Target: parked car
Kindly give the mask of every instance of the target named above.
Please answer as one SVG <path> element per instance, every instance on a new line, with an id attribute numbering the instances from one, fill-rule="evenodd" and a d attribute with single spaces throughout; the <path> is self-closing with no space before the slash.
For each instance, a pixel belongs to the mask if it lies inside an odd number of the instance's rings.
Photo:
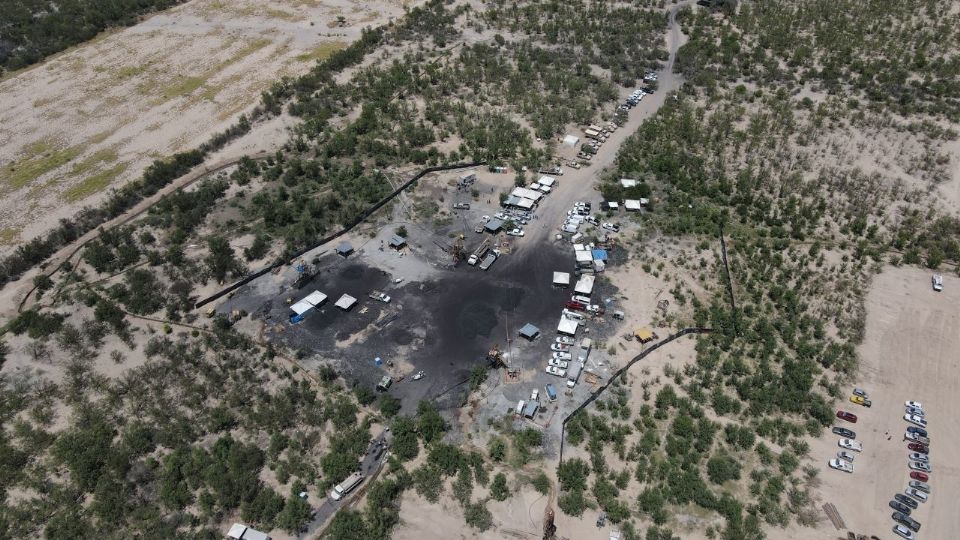
<path id="1" fill-rule="evenodd" d="M 862 446 L 859 442 L 849 439 L 841 439 L 838 443 L 839 446 L 843 448 L 857 452 L 862 452 Z"/>
<path id="2" fill-rule="evenodd" d="M 548 359 L 548 365 L 562 369 L 567 369 L 568 365 L 569 365 L 567 361 L 560 360 L 555 358 L 550 358 L 552 359 Z"/>
<path id="3" fill-rule="evenodd" d="M 943 290 L 943 276 L 935 273 L 932 277 L 932 284 L 933 290 L 939 292 Z"/>
<path id="4" fill-rule="evenodd" d="M 929 459 L 928 455 L 918 452 L 914 452 L 909 454 L 909 459 L 916 461 L 928 463 Z"/>
<path id="5" fill-rule="evenodd" d="M 846 428 L 840 427 L 833 427 L 832 430 L 833 433 L 845 438 L 854 439 L 856 438 L 856 433 Z"/>
<path id="6" fill-rule="evenodd" d="M 922 403 L 916 401 L 908 400 L 909 401 L 905 401 L 905 407 L 912 408 L 922 409 Z"/>
<path id="7" fill-rule="evenodd" d="M 905 430 L 909 433 L 915 433 L 919 435 L 924 437 L 928 437 L 928 433 L 925 429 L 913 426 L 908 426 Z"/>
<path id="8" fill-rule="evenodd" d="M 920 481 L 926 482 L 929 480 L 929 476 L 922 472 L 914 471 L 909 474 L 911 479 L 919 480 Z"/>
<path id="9" fill-rule="evenodd" d="M 551 344 L 551 350 L 556 352 L 560 352 L 567 351 L 571 345 L 567 345 L 559 343 L 555 343 Z"/>
<path id="10" fill-rule="evenodd" d="M 898 535 L 907 540 L 914 540 L 917 538 L 914 534 L 910 529 L 905 526 L 901 524 L 897 524 L 892 529 L 894 533 Z"/>
<path id="11" fill-rule="evenodd" d="M 909 486 L 914 489 L 925 492 L 926 493 L 930 493 L 930 485 L 922 481 L 914 480 L 909 481 Z"/>
<path id="12" fill-rule="evenodd" d="M 573 357 L 572 356 L 570 352 L 553 352 L 551 356 L 555 359 L 562 360 L 569 360 Z"/>
<path id="13" fill-rule="evenodd" d="M 908 516 L 911 514 L 911 509 L 902 503 L 896 500 L 892 500 L 888 503 L 890 507 Z"/>
<path id="14" fill-rule="evenodd" d="M 548 366 L 544 369 L 546 373 L 560 377 L 566 377 L 566 371 L 560 368 L 553 366 Z"/>
<path id="15" fill-rule="evenodd" d="M 922 454 L 929 454 L 929 448 L 925 445 L 918 443 L 908 443 L 908 449 L 918 452 Z"/>
<path id="16" fill-rule="evenodd" d="M 849 462 L 853 462 L 854 460 L 854 456 L 850 452 L 844 451 L 838 451 L 837 455 L 839 459 Z"/>
<path id="17" fill-rule="evenodd" d="M 909 440 L 923 444 L 929 445 L 930 439 L 917 433 L 908 431 L 904 436 Z"/>
<path id="18" fill-rule="evenodd" d="M 868 407 L 868 408 L 872 406 L 872 402 L 864 397 L 856 395 L 851 395 L 849 399 L 854 403 L 863 406 Z"/>
<path id="19" fill-rule="evenodd" d="M 911 517 L 906 515 L 899 512 L 893 512 L 892 517 L 895 521 L 904 525 L 912 530 L 912 531 L 916 532 L 921 528 L 921 524 Z"/>
<path id="20" fill-rule="evenodd" d="M 518 228 L 514 228 L 506 233 L 508 235 L 513 236 L 522 237 L 526 234 L 525 233 L 522 229 Z"/>
<path id="21" fill-rule="evenodd" d="M 618 232 L 620 231 L 620 227 L 616 225 L 611 223 L 605 222 L 600 226 L 604 229 L 614 232 Z"/>
<path id="22" fill-rule="evenodd" d="M 470 204 L 468 203 L 455 203 L 453 206 L 454 209 L 470 210 Z"/>
<path id="23" fill-rule="evenodd" d="M 922 418 L 925 417 L 925 412 L 921 409 L 911 407 L 907 407 L 905 410 L 906 414 L 917 416 Z"/>
<path id="24" fill-rule="evenodd" d="M 531 401 L 538 401 L 539 393 L 539 389 L 534 389 L 532 390 L 531 395 Z"/>
<path id="25" fill-rule="evenodd" d="M 912 488 L 905 489 L 906 494 L 915 499 L 921 502 L 926 502 L 928 499 L 928 493 L 923 491 Z"/>
<path id="26" fill-rule="evenodd" d="M 555 339 L 556 343 L 562 344 L 570 346 L 574 344 L 574 339 L 569 337 L 564 336 L 560 336 Z"/>
<path id="27" fill-rule="evenodd" d="M 916 471 L 931 472 L 931 468 L 928 463 L 915 461 L 910 461 L 908 465 L 910 469 Z"/>
<path id="28" fill-rule="evenodd" d="M 924 418 L 914 415 L 904 414 L 903 418 L 908 422 L 912 423 L 920 427 L 926 428 L 927 422 Z"/>
<path id="29" fill-rule="evenodd" d="M 840 411 L 836 412 L 836 417 L 847 421 L 853 423 L 857 423 L 857 416 L 853 414 L 846 411 Z"/>
<path id="30" fill-rule="evenodd" d="M 850 473 L 854 473 L 854 468 L 852 464 L 848 462 L 838 459 L 831 459 L 828 463 L 831 468 L 845 472 Z"/>
<path id="31" fill-rule="evenodd" d="M 853 393 L 855 395 L 860 396 L 866 399 L 870 399 L 866 391 L 862 389 L 858 388 L 854 388 Z"/>
<path id="32" fill-rule="evenodd" d="M 918 509 L 918 502 L 915 500 L 903 494 L 898 493 L 894 495 L 894 499 L 899 502 L 906 505 L 912 509 Z"/>

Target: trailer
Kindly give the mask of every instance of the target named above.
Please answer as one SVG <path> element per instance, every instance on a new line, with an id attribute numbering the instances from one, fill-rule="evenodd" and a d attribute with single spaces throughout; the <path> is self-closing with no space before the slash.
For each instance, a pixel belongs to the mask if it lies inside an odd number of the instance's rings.
<path id="1" fill-rule="evenodd" d="M 497 255 L 491 251 L 484 257 L 483 261 L 479 264 L 479 268 L 484 271 L 488 270 L 497 259 Z"/>
<path id="2" fill-rule="evenodd" d="M 567 384 L 568 388 L 573 388 L 577 382 L 583 367 L 582 363 L 575 361 L 569 362 L 569 368 L 567 374 L 568 379 Z"/>

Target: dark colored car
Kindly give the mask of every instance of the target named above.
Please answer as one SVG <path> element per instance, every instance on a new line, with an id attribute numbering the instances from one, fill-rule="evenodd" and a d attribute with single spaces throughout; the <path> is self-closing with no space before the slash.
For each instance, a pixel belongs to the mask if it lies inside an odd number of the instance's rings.
<path id="1" fill-rule="evenodd" d="M 928 434 L 926 430 L 922 428 L 913 426 L 908 426 L 906 429 L 907 432 L 914 433 L 924 437 L 928 437 Z"/>
<path id="2" fill-rule="evenodd" d="M 898 501 L 908 506 L 913 509 L 918 509 L 918 502 L 911 498 L 903 494 L 894 494 L 894 498 Z"/>
<path id="3" fill-rule="evenodd" d="M 924 482 L 928 482 L 929 478 L 928 474 L 922 472 L 916 471 L 910 471 L 910 479 L 918 480 Z"/>
<path id="4" fill-rule="evenodd" d="M 921 526 L 921 524 L 914 519 L 910 517 L 899 512 L 894 512 L 892 515 L 893 520 L 904 525 L 909 528 L 915 532 L 918 532 Z"/>
<path id="5" fill-rule="evenodd" d="M 856 438 L 856 433 L 846 428 L 840 427 L 833 427 L 832 430 L 833 433 L 845 438 L 854 439 Z"/>
<path id="6" fill-rule="evenodd" d="M 927 446 L 920 443 L 908 443 L 908 449 L 924 454 L 929 454 L 929 449 Z"/>
<path id="7" fill-rule="evenodd" d="M 909 516 L 911 512 L 910 508 L 902 503 L 894 500 L 889 502 L 889 506 L 895 510 Z"/>
<path id="8" fill-rule="evenodd" d="M 851 413 L 844 411 L 838 411 L 836 414 L 837 418 L 845 420 L 852 423 L 857 423 L 857 416 Z"/>
<path id="9" fill-rule="evenodd" d="M 570 301 L 565 302 L 565 307 L 572 310 L 582 311 L 586 310 L 587 306 L 575 301 L 570 300 Z"/>

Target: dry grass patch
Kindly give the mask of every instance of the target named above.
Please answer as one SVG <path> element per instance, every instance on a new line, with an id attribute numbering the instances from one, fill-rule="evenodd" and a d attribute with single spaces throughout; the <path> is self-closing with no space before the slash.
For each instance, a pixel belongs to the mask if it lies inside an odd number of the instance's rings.
<path id="1" fill-rule="evenodd" d="M 340 41 L 332 41 L 320 45 L 309 51 L 296 56 L 296 60 L 303 62 L 304 61 L 318 61 L 326 59 L 334 53 L 346 47 L 348 43 Z"/>
<path id="2" fill-rule="evenodd" d="M 29 184 L 41 176 L 58 168 L 68 163 L 77 157 L 84 150 L 84 146 L 80 145 L 63 148 L 57 143 L 41 140 L 26 145 L 22 150 L 22 157 L 0 171 L 0 187 L 3 191 L 16 190 Z"/>
<path id="3" fill-rule="evenodd" d="M 97 193 L 105 189 L 121 174 L 125 171 L 128 165 L 127 163 L 119 163 L 119 164 L 88 177 L 79 183 L 68 188 L 62 193 L 63 198 L 69 202 L 75 202 L 81 200 Z"/>
<path id="4" fill-rule="evenodd" d="M 73 177 L 84 176 L 100 166 L 106 164 L 116 162 L 118 158 L 117 147 L 115 146 L 96 151 L 94 154 L 75 164 L 68 174 Z"/>

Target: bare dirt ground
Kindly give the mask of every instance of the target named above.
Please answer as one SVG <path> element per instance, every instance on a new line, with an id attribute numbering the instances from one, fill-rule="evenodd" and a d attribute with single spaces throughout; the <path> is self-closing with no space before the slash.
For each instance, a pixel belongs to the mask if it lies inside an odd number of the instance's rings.
<path id="1" fill-rule="evenodd" d="M 9 250 L 20 241 L 36 236 L 72 214 L 82 205 L 96 204 L 109 189 L 137 177 L 153 159 L 192 148 L 234 123 L 239 115 L 255 106 L 262 91 L 282 76 L 304 74 L 313 63 L 358 38 L 363 28 L 377 26 L 403 14 L 404 0 L 361 2 L 357 0 L 278 0 L 266 4 L 252 0 L 196 0 L 156 15 L 135 26 L 107 34 L 0 81 L 0 252 Z M 271 149 L 287 138 L 275 134 L 279 126 L 271 124 L 265 133 L 257 131 L 235 149 L 244 153 Z"/>
<path id="2" fill-rule="evenodd" d="M 875 278 L 866 300 L 867 315 L 866 338 L 860 349 L 861 365 L 855 384 L 869 392 L 874 405 L 868 410 L 844 399 L 837 407 L 859 416 L 857 424 L 838 422 L 855 431 L 865 450 L 854 459 L 855 472 L 851 475 L 832 470 L 825 463 L 838 452 L 836 435 L 828 434 L 812 442 L 810 455 L 821 468 L 822 486 L 818 489 L 819 505 L 833 502 L 850 531 L 864 534 L 875 534 L 882 538 L 893 538 L 890 502 L 895 493 L 902 492 L 909 482 L 906 443 L 902 440 L 907 423 L 902 419 L 905 400 L 921 401 L 927 414 L 931 443 L 931 498 L 911 514 L 923 525 L 918 535 L 922 538 L 954 538 L 960 527 L 960 515 L 956 511 L 956 502 L 960 497 L 960 451 L 960 428 L 951 416 L 960 406 L 959 387 L 960 313 L 956 307 L 960 301 L 960 281 L 945 275 L 945 290 L 939 294 L 931 290 L 930 273 L 921 269 L 888 267 Z M 824 518 L 814 530 L 795 527 L 769 531 L 771 539 L 828 538 L 845 535 Z"/>

